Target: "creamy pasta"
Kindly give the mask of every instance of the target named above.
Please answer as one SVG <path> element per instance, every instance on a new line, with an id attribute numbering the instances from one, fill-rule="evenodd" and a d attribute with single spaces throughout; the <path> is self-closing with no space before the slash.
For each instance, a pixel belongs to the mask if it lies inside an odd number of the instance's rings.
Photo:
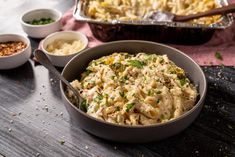
<path id="1" fill-rule="evenodd" d="M 165 11 L 173 13 L 179 15 L 186 15 L 193 14 L 210 10 L 219 7 L 215 0 L 89 0 L 87 6 L 86 11 L 86 15 L 94 19 L 107 21 L 116 20 L 126 21 L 129 20 L 141 20 L 147 14 L 151 12 L 158 11 Z M 200 18 L 196 20 L 190 21 L 190 22 L 202 24 L 209 24 L 214 23 L 219 20 L 220 16 L 212 16 Z"/>
<path id="2" fill-rule="evenodd" d="M 161 55 L 140 53 L 133 55 L 123 52 L 119 53 L 115 53 L 90 62 L 85 72 L 81 76 L 81 80 L 75 80 L 70 84 L 79 91 L 84 99 L 81 107 L 91 116 L 108 122 L 126 125 L 146 125 L 166 122 L 178 117 L 189 110 L 195 105 L 197 94 L 196 88 L 186 76 L 184 70 L 177 66 L 165 55 Z M 68 91 L 68 95 L 73 102 L 73 92 L 72 91 Z"/>

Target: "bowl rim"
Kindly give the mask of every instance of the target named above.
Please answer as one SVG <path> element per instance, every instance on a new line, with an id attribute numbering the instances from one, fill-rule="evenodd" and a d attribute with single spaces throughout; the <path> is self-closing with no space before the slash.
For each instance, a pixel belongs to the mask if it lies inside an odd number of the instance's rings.
<path id="1" fill-rule="evenodd" d="M 28 27 L 35 28 L 40 28 L 49 26 L 54 24 L 60 21 L 62 17 L 62 12 L 58 11 L 60 10 L 49 8 L 39 8 L 37 9 L 33 9 L 25 12 L 21 15 L 20 22 L 24 25 Z M 27 22 L 23 20 L 23 17 L 27 15 L 33 13 L 31 12 L 35 12 L 36 11 L 43 11 L 41 12 L 46 11 L 53 12 L 57 14 L 58 16 L 58 17 L 54 22 L 43 25 L 34 25 L 26 23 Z"/>
<path id="2" fill-rule="evenodd" d="M 62 81 L 60 81 L 60 90 L 63 96 L 71 107 L 84 116 L 95 121 L 112 127 L 116 127 L 132 129 L 139 129 L 150 128 L 159 127 L 172 124 L 173 123 L 185 118 L 189 115 L 193 113 L 195 110 L 201 106 L 206 96 L 207 88 L 207 83 L 205 75 L 203 71 L 199 65 L 190 57 L 188 55 L 177 49 L 167 45 L 155 42 L 150 41 L 138 40 L 118 40 L 120 41 L 115 41 L 102 44 L 95 47 L 84 50 L 80 53 L 73 57 L 65 66 L 61 74 L 63 75 L 69 64 L 77 57 L 78 57 L 84 53 L 86 53 L 86 51 L 96 49 L 105 45 L 116 44 L 126 42 L 135 42 L 140 43 L 155 44 L 177 52 L 185 57 L 195 64 L 198 69 L 202 75 L 203 83 L 204 81 L 205 85 L 203 88 L 202 94 L 201 94 L 199 99 L 192 109 L 191 109 L 178 117 L 163 123 L 158 123 L 147 125 L 129 125 L 117 124 L 104 121 L 91 116 L 77 108 L 74 104 L 69 101 L 67 97 L 63 88 Z"/>
<path id="3" fill-rule="evenodd" d="M 46 38 L 42 40 L 41 45 L 41 49 L 42 49 L 44 53 L 48 54 L 49 56 L 62 57 L 68 57 L 73 56 L 81 52 L 87 48 L 88 47 L 88 43 L 89 43 L 88 39 L 86 35 L 78 31 L 59 31 L 57 32 L 51 33 L 51 34 L 46 37 Z M 58 55 L 50 53 L 44 48 L 44 42 L 50 38 L 51 38 L 58 35 L 59 34 L 64 34 L 62 33 L 69 34 L 74 34 L 79 35 L 83 37 L 85 38 L 83 39 L 86 39 L 81 41 L 85 42 L 83 48 L 77 52 L 71 54 L 65 55 Z M 61 39 L 63 39 L 62 37 Z"/>
<path id="4" fill-rule="evenodd" d="M 25 48 L 20 51 L 8 56 L 0 56 L 0 60 L 2 58 L 6 58 L 4 59 L 14 57 L 21 54 L 22 53 L 30 47 L 31 45 L 29 38 L 26 37 L 22 35 L 18 34 L 1 34 L 0 37 L 5 36 L 15 36 L 23 38 L 27 41 L 26 46 L 27 44 L 26 48 Z M 25 41 L 19 40 L 23 42 Z M 14 41 L 16 40 L 11 40 Z M 6 42 L 8 41 L 3 41 Z"/>

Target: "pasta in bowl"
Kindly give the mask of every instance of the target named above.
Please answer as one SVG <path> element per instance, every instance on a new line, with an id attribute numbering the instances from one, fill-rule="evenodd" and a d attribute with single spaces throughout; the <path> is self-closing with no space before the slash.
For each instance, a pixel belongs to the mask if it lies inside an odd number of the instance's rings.
<path id="1" fill-rule="evenodd" d="M 190 109 L 195 105 L 197 94 L 196 88 L 187 78 L 184 70 L 177 66 L 165 55 L 147 54 L 143 52 L 133 55 L 123 52 L 119 53 L 115 53 L 92 61 L 81 75 L 81 81 L 75 80 L 71 83 L 73 87 L 79 91 L 84 99 L 82 107 L 88 115 L 103 120 L 107 122 L 125 125 L 148 125 L 158 123 L 163 123 L 178 117 Z M 74 103 L 73 92 L 69 90 L 68 95 Z"/>
<path id="2" fill-rule="evenodd" d="M 130 143 L 139 143 L 160 140 L 176 134 L 183 130 L 193 122 L 200 112 L 205 99 L 207 86 L 205 76 L 200 67 L 190 58 L 182 52 L 178 50 L 162 44 L 147 41 L 129 40 L 111 42 L 87 49 L 75 56 L 64 68 L 62 74 L 74 87 L 78 88 L 82 96 L 87 102 L 84 101 L 80 110 L 73 101 L 74 100 L 68 92 L 66 85 L 60 82 L 60 87 L 63 101 L 71 119 L 73 125 L 77 125 L 86 131 L 96 136 L 109 140 Z M 180 101 L 186 104 L 181 107 L 180 112 L 176 112 L 176 103 L 166 103 L 165 98 L 172 97 L 180 93 L 180 91 L 184 93 Z M 173 91 L 174 95 L 168 90 L 174 85 Z M 150 66 L 154 69 L 159 72 L 152 73 Z M 119 117 L 115 115 L 121 115 L 119 123 L 115 120 Z M 169 65 L 163 66 L 163 62 L 169 62 Z M 97 68 L 102 70 L 97 73 Z M 137 120 L 142 116 L 142 121 Z M 152 78 L 152 74 L 157 75 Z M 169 112 L 164 113 L 165 109 Z M 102 80 L 97 79 L 102 77 Z"/>

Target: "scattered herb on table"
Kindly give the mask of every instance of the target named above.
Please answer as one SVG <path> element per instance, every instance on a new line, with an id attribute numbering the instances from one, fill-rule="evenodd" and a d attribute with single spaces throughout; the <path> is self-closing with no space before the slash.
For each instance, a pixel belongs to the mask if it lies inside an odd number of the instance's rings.
<path id="1" fill-rule="evenodd" d="M 227 124 L 227 127 L 232 130 L 233 130 L 233 127 L 231 125 Z"/>
<path id="2" fill-rule="evenodd" d="M 215 55 L 216 59 L 221 60 L 223 60 L 223 58 L 220 52 L 217 51 L 216 53 L 215 51 Z"/>
<path id="3" fill-rule="evenodd" d="M 27 44 L 21 41 L 10 41 L 6 42 L 0 42 L 0 57 L 3 56 L 8 56 L 12 55 L 21 51 L 27 47 Z"/>
<path id="4" fill-rule="evenodd" d="M 65 141 L 63 140 L 61 140 L 59 141 L 61 145 L 64 145 Z"/>
<path id="5" fill-rule="evenodd" d="M 156 103 L 158 104 L 160 101 L 160 99 L 157 99 Z"/>

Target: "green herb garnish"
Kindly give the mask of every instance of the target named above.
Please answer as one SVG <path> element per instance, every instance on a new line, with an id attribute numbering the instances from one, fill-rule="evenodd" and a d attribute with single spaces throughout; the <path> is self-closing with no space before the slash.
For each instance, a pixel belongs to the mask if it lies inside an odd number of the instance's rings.
<path id="1" fill-rule="evenodd" d="M 161 57 L 159 62 L 160 64 L 164 63 L 164 59 L 162 58 Z"/>
<path id="2" fill-rule="evenodd" d="M 118 105 L 116 108 L 116 111 L 120 111 L 120 107 Z"/>
<path id="3" fill-rule="evenodd" d="M 119 70 L 122 71 L 124 70 L 125 66 L 123 64 L 119 63 L 112 63 L 114 64 L 110 65 L 111 69 L 115 71 Z"/>
<path id="4" fill-rule="evenodd" d="M 45 25 L 56 21 L 50 18 L 42 18 L 38 20 L 35 19 L 31 21 L 25 22 L 32 25 Z"/>
<path id="5" fill-rule="evenodd" d="M 183 86 L 187 83 L 187 79 L 185 78 L 186 77 L 179 79 L 181 86 Z"/>
<path id="6" fill-rule="evenodd" d="M 81 74 L 81 80 L 82 80 L 91 73 L 93 72 L 87 68 L 86 71 Z"/>
<path id="7" fill-rule="evenodd" d="M 65 141 L 64 140 L 60 140 L 62 141 L 59 141 L 61 145 L 64 145 Z"/>
<path id="8" fill-rule="evenodd" d="M 160 91 L 155 92 L 158 94 L 159 94 L 163 93 Z"/>
<path id="9" fill-rule="evenodd" d="M 138 60 L 128 60 L 128 63 L 132 66 L 139 68 L 143 68 L 144 65 L 147 65 L 143 62 Z"/>
<path id="10" fill-rule="evenodd" d="M 148 90 L 148 94 L 147 92 L 148 96 L 152 96 L 154 94 L 152 90 Z"/>
<path id="11" fill-rule="evenodd" d="M 215 55 L 216 59 L 221 60 L 223 60 L 223 58 L 220 52 L 215 52 Z"/>
<path id="12" fill-rule="evenodd" d="M 99 92 L 97 98 L 100 100 L 104 99 L 103 98 L 102 94 L 99 94 Z"/>
<path id="13" fill-rule="evenodd" d="M 83 100 L 80 105 L 81 109 L 82 110 L 86 112 L 87 112 L 88 106 L 87 101 L 85 100 Z"/>
<path id="14" fill-rule="evenodd" d="M 158 104 L 160 101 L 160 99 L 157 99 L 156 103 Z"/>
<path id="15" fill-rule="evenodd" d="M 136 104 L 132 103 L 128 103 L 130 104 L 127 104 L 126 108 L 126 112 L 130 112 L 128 111 Z"/>
<path id="16" fill-rule="evenodd" d="M 92 71 L 88 69 L 85 70 L 87 71 L 83 72 L 87 75 L 90 75 L 88 74 L 92 73 Z"/>
<path id="17" fill-rule="evenodd" d="M 127 82 L 128 78 L 127 76 L 124 76 L 120 78 L 120 82 L 123 83 L 125 83 L 126 80 Z"/>
<path id="18" fill-rule="evenodd" d="M 125 98 L 125 93 L 123 92 L 119 92 L 119 95 L 123 98 Z"/>
<path id="19" fill-rule="evenodd" d="M 96 94 L 98 94 L 94 99 L 95 102 L 97 102 L 103 99 L 103 95 L 99 93 Z"/>

